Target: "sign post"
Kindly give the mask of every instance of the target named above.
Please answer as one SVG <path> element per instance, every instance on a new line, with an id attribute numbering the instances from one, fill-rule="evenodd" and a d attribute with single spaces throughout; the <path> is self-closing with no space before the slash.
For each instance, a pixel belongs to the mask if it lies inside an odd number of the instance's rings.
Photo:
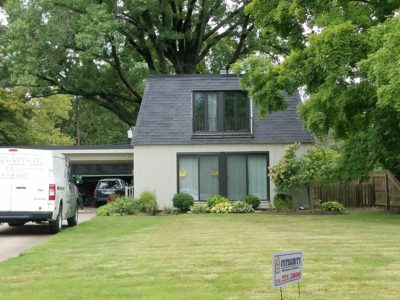
<path id="1" fill-rule="evenodd" d="M 273 288 L 280 288 L 281 295 L 281 299 L 283 299 L 282 287 L 289 284 L 298 282 L 299 299 L 300 297 L 300 287 L 299 283 L 302 279 L 303 267 L 303 254 L 302 250 L 297 252 L 277 253 L 273 254 L 272 259 L 272 282 Z"/>

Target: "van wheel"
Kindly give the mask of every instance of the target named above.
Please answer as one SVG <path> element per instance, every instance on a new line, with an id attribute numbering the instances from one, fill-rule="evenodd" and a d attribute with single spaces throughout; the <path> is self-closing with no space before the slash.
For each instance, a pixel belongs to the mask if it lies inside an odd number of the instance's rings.
<path id="1" fill-rule="evenodd" d="M 78 221 L 78 209 L 77 207 L 73 216 L 69 218 L 67 218 L 68 226 L 72 227 L 73 226 L 77 225 Z"/>
<path id="2" fill-rule="evenodd" d="M 55 234 L 61 231 L 62 227 L 62 206 L 60 206 L 59 211 L 59 212 L 55 221 L 51 222 L 49 226 L 49 230 L 51 234 Z"/>

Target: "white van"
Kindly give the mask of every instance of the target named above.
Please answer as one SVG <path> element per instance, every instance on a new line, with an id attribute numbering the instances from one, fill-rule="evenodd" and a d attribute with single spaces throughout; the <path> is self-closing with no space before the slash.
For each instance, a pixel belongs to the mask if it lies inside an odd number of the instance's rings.
<path id="1" fill-rule="evenodd" d="M 78 218 L 78 191 L 76 185 L 73 183 L 69 160 L 64 155 L 50 151 L 12 148 L 2 148 L 0 151 L 0 223 L 7 223 L 11 226 L 20 226 L 30 221 L 39 223 L 44 222 L 49 222 L 49 228 L 51 233 L 58 233 L 62 228 L 62 220 L 66 219 L 69 226 L 73 226 L 77 224 Z"/>

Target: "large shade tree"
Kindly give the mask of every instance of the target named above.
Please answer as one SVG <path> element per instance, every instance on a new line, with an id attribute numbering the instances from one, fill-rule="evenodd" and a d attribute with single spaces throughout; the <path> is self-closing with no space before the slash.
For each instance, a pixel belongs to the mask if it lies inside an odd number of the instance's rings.
<path id="1" fill-rule="evenodd" d="M 87 99 L 83 99 L 79 97 L 73 97 L 71 102 L 72 106 L 69 112 L 70 118 L 61 124 L 61 130 L 65 133 L 74 138 L 74 144 L 79 145 L 118 144 L 125 144 L 129 142 L 127 134 L 129 127 L 129 125 L 121 121 L 115 114 L 108 110 Z"/>
<path id="2" fill-rule="evenodd" d="M 70 97 L 63 95 L 56 95 L 46 98 L 33 98 L 29 97 L 26 89 L 19 88 L 12 90 L 0 88 L 0 144 L 5 145 L 67 145 L 73 143 L 73 139 L 61 130 L 62 124 L 69 119 L 68 112 L 71 106 L 71 102 Z"/>
<path id="3" fill-rule="evenodd" d="M 342 142 L 342 154 L 343 176 L 348 178 L 366 175 L 373 167 L 380 166 L 389 169 L 400 175 L 400 84 L 400 10 L 400 2 L 396 0 L 321 0 L 317 1 L 311 0 L 292 1 L 286 0 L 254 0 L 247 8 L 254 18 L 257 26 L 263 31 L 265 38 L 273 39 L 279 43 L 276 52 L 282 59 L 273 61 L 265 56 L 251 57 L 237 65 L 237 71 L 244 74 L 242 82 L 265 113 L 283 109 L 285 105 L 283 91 L 293 92 L 299 89 L 305 91 L 309 99 L 299 106 L 299 110 L 307 128 L 318 136 L 331 135 Z"/>
<path id="4" fill-rule="evenodd" d="M 23 85 L 29 87 L 33 95 L 44 96 L 59 93 L 82 96 L 116 113 L 120 119 L 129 124 L 133 124 L 141 101 L 145 79 L 148 74 L 183 74 L 201 72 L 212 72 L 219 68 L 226 68 L 245 54 L 260 49 L 250 14 L 245 12 L 246 0 L 231 1 L 225 0 L 94 0 L 7 0 L 3 7 L 7 14 L 7 32 L 1 47 L 2 63 L 9 73 L 8 85 Z"/>

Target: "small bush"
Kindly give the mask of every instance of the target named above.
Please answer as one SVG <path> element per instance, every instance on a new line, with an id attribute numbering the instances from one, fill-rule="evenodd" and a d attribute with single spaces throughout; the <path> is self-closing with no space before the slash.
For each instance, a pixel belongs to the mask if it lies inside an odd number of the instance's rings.
<path id="1" fill-rule="evenodd" d="M 237 201 L 232 204 L 232 208 L 231 212 L 234 213 L 249 213 L 254 212 L 254 210 L 251 205 L 247 203 L 244 201 Z"/>
<path id="2" fill-rule="evenodd" d="M 124 214 L 130 215 L 135 214 L 139 212 L 139 206 L 138 199 L 128 198 L 119 198 L 121 199 L 116 202 L 121 201 L 123 202 L 123 207 L 122 207 Z"/>
<path id="3" fill-rule="evenodd" d="M 110 212 L 110 208 L 106 206 L 108 205 L 104 205 L 97 208 L 96 213 L 97 216 L 107 216 L 111 215 Z"/>
<path id="4" fill-rule="evenodd" d="M 210 210 L 210 212 L 215 213 L 230 213 L 232 210 L 232 205 L 228 202 L 222 202 L 215 204 Z"/>
<path id="5" fill-rule="evenodd" d="M 209 210 L 210 210 L 208 206 L 204 204 L 196 204 L 191 207 L 191 212 L 195 214 L 206 214 L 210 212 Z"/>
<path id="6" fill-rule="evenodd" d="M 283 194 L 276 194 L 276 195 L 274 198 L 274 206 L 277 211 L 288 211 L 293 210 L 293 202 L 291 196 Z"/>
<path id="7" fill-rule="evenodd" d="M 145 191 L 140 194 L 140 196 L 138 206 L 140 212 L 147 213 L 155 214 L 158 210 L 158 206 L 155 193 L 149 191 Z"/>
<path id="8" fill-rule="evenodd" d="M 131 215 L 136 213 L 139 212 L 139 208 L 138 201 L 137 199 L 127 198 L 122 197 L 124 198 L 119 198 L 116 200 L 100 207 L 97 209 L 96 214 L 99 216 L 124 215 Z"/>
<path id="9" fill-rule="evenodd" d="M 175 194 L 172 200 L 173 204 L 173 206 L 180 210 L 180 211 L 184 213 L 190 210 L 191 206 L 193 206 L 194 202 L 194 201 L 193 197 L 189 194 L 185 193 L 177 193 L 179 194 Z"/>
<path id="10" fill-rule="evenodd" d="M 242 200 L 246 203 L 250 205 L 253 209 L 257 209 L 261 202 L 259 198 L 260 197 L 258 197 L 254 195 L 248 195 Z"/>
<path id="11" fill-rule="evenodd" d="M 222 196 L 218 195 L 215 195 L 207 199 L 207 205 L 209 208 L 213 208 L 216 204 L 225 203 L 229 203 L 229 200 L 226 198 Z"/>
<path id="12" fill-rule="evenodd" d="M 341 204 L 335 201 L 328 201 L 326 202 L 325 202 L 320 205 L 320 209 L 323 211 L 330 211 L 343 212 L 345 211 L 345 207 Z"/>

